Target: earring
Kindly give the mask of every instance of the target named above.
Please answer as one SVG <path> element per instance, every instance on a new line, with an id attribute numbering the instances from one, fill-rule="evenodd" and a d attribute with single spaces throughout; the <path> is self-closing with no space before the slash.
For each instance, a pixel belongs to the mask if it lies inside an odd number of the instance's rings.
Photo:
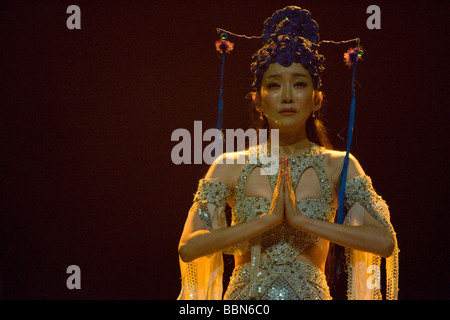
<path id="1" fill-rule="evenodd" d="M 256 110 L 260 113 L 259 119 L 263 121 L 264 119 L 262 110 L 259 109 L 258 106 L 256 106 Z"/>

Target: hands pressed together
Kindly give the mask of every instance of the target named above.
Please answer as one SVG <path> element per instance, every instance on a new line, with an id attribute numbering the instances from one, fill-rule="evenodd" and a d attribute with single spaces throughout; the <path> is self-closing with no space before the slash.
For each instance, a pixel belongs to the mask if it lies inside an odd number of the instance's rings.
<path id="1" fill-rule="evenodd" d="M 285 221 L 294 227 L 299 225 L 303 215 L 299 213 L 296 203 L 295 193 L 292 184 L 291 176 L 288 159 L 281 157 L 280 161 L 280 165 L 276 187 L 274 191 L 270 208 L 266 215 L 271 226 L 275 226 Z"/>

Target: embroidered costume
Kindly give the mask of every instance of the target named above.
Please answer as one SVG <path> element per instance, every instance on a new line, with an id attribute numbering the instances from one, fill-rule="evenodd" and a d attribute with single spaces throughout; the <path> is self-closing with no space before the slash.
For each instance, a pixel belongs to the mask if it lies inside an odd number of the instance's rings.
<path id="1" fill-rule="evenodd" d="M 235 267 L 223 299 L 267 299 L 274 300 L 331 299 L 325 275 L 320 269 L 297 259 L 298 255 L 319 239 L 283 223 L 261 235 L 227 249 L 224 253 L 242 255 L 251 251 L 251 262 Z M 299 156 L 290 160 L 290 166 L 293 188 L 295 189 L 304 171 L 309 168 L 314 169 L 320 182 L 322 198 L 297 200 L 297 207 L 302 214 L 315 219 L 332 222 L 335 218 L 335 211 L 331 189 L 323 164 L 323 148 L 313 143 L 310 148 Z M 222 253 L 218 252 L 206 257 L 200 258 L 188 263 L 180 262 L 182 277 L 182 289 L 178 299 L 222 299 L 222 282 L 223 266 Z M 373 254 L 347 248 L 348 299 L 381 299 L 380 287 L 371 282 L 378 283 L 380 276 L 379 272 L 374 274 L 366 272 L 370 268 L 379 271 L 381 258 Z M 351 225 L 360 225 L 364 223 L 363 216 L 356 216 L 350 208 L 357 203 L 361 204 L 369 214 L 386 227 L 395 239 L 395 233 L 390 223 L 388 207 L 383 199 L 377 195 L 368 176 L 360 176 L 347 181 L 346 193 L 346 205 L 349 212 L 345 223 Z M 256 167 L 267 168 L 272 162 L 263 159 L 268 157 L 263 148 L 254 147 L 249 149 L 249 156 L 257 152 L 257 163 L 251 164 L 247 161 L 238 180 L 232 214 L 232 225 L 253 220 L 270 209 L 271 199 L 245 196 L 244 192 L 247 178 Z M 216 180 L 207 180 L 201 179 L 194 200 L 198 209 L 198 213 L 207 228 L 226 228 L 225 208 L 226 200 L 231 196 L 231 192 L 226 185 Z M 387 299 L 396 299 L 398 288 L 398 250 L 396 242 L 393 255 L 386 260 L 387 292 Z M 276 184 L 277 174 L 267 176 L 274 192 Z M 261 258 L 262 252 L 266 254 L 265 258 Z"/>
<path id="2" fill-rule="evenodd" d="M 272 229 L 223 251 L 224 254 L 242 255 L 250 253 L 250 262 L 236 266 L 232 274 L 227 290 L 223 293 L 223 266 L 222 251 L 186 263 L 180 259 L 182 288 L 178 299 L 283 299 L 295 300 L 304 299 L 332 299 L 325 275 L 322 270 L 299 259 L 301 253 L 320 239 L 283 223 Z M 356 64 L 362 53 L 358 39 L 339 42 L 329 41 L 320 41 L 318 23 L 312 19 L 309 11 L 293 6 L 289 6 L 276 12 L 264 22 L 264 29 L 261 37 L 249 37 L 218 29 L 222 40 L 216 43 L 216 48 L 222 55 L 222 67 L 220 87 L 218 129 L 222 127 L 223 89 L 223 78 L 225 55 L 233 49 L 233 44 L 225 40 L 231 35 L 249 39 L 258 38 L 263 39 L 263 46 L 252 58 L 251 70 L 255 77 L 252 87 L 254 95 L 260 91 L 263 75 L 271 64 L 276 63 L 288 68 L 292 63 L 300 63 L 309 71 L 315 91 L 321 89 L 321 75 L 324 70 L 324 57 L 317 51 L 322 43 L 340 43 L 357 42 L 357 46 L 346 53 L 346 63 L 353 67 L 352 98 L 346 153 L 341 177 L 346 177 L 354 121 Z M 395 242 L 393 254 L 386 261 L 386 299 L 397 299 L 398 287 L 398 247 L 395 233 L 390 221 L 388 206 L 382 198 L 376 194 L 369 176 L 360 176 L 350 180 L 340 179 L 337 222 L 352 226 L 364 225 L 364 210 L 351 210 L 357 202 L 374 218 L 387 228 Z M 313 168 L 319 181 L 321 192 L 321 198 L 297 200 L 296 204 L 300 213 L 312 218 L 334 223 L 336 219 L 336 210 L 333 204 L 332 190 L 325 172 L 323 160 L 324 148 L 314 143 L 310 148 L 299 156 L 288 161 L 294 191 L 303 173 L 309 168 Z M 247 179 L 256 167 L 265 168 L 274 164 L 279 168 L 279 159 L 272 159 L 267 154 L 265 145 L 248 149 L 248 157 L 257 159 L 256 163 L 249 161 L 245 164 L 236 186 L 231 224 L 235 225 L 254 220 L 270 209 L 271 198 L 252 197 L 244 194 Z M 346 248 L 346 257 L 348 277 L 348 299 L 381 299 L 379 282 L 381 257 L 374 254 Z M 206 229 L 226 228 L 225 206 L 232 193 L 221 181 L 201 179 L 194 200 L 194 206 Z M 278 170 L 268 176 L 273 193 L 276 185 Z M 348 213 L 344 218 L 344 205 Z"/>

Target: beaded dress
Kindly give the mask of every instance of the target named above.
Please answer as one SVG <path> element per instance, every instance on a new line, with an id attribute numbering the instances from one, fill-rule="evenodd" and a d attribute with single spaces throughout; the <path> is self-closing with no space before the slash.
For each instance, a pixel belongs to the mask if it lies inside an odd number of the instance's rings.
<path id="1" fill-rule="evenodd" d="M 296 258 L 305 250 L 320 238 L 296 229 L 284 223 L 258 236 L 227 249 L 223 253 L 241 255 L 251 252 L 250 262 L 235 267 L 224 295 L 222 281 L 223 267 L 222 251 L 185 264 L 180 258 L 180 266 L 182 278 L 182 288 L 178 299 L 215 299 L 238 300 L 258 299 L 265 300 L 327 300 L 331 298 L 325 275 L 323 271 Z M 398 288 L 398 249 L 395 233 L 389 220 L 389 210 L 383 199 L 377 195 L 368 176 L 360 176 L 347 181 L 345 193 L 348 212 L 345 223 L 349 225 L 363 225 L 363 217 L 352 213 L 351 208 L 357 202 L 388 229 L 395 239 L 395 247 L 393 255 L 386 260 L 387 299 L 396 299 Z M 313 168 L 320 183 L 321 198 L 309 198 L 296 201 L 299 211 L 309 217 L 334 223 L 335 213 L 331 188 L 323 164 L 323 148 L 313 143 L 310 148 L 299 156 L 289 161 L 292 182 L 295 189 L 303 173 L 309 168 Z M 276 186 L 279 162 L 269 157 L 264 146 L 250 147 L 246 163 L 237 182 L 231 222 L 234 225 L 253 220 L 270 209 L 271 199 L 245 195 L 246 181 L 257 167 L 264 169 L 275 165 L 275 174 L 267 175 L 273 192 Z M 348 277 L 348 299 L 381 299 L 379 280 L 381 258 L 373 254 L 350 249 L 346 249 Z M 201 179 L 194 200 L 199 215 L 207 229 L 227 227 L 224 207 L 231 193 L 227 186 L 219 181 Z"/>

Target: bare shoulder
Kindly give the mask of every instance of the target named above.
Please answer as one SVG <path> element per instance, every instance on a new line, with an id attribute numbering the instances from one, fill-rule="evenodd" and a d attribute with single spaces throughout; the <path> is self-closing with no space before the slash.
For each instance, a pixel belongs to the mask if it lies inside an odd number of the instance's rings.
<path id="1" fill-rule="evenodd" d="M 324 162 L 326 171 L 331 175 L 334 181 L 338 180 L 342 170 L 345 158 L 346 152 L 344 151 L 333 150 L 325 149 L 323 153 L 324 157 Z M 349 158 L 347 174 L 347 180 L 352 179 L 356 177 L 366 175 L 362 167 L 357 159 L 354 155 L 350 153 Z"/>
<path id="2" fill-rule="evenodd" d="M 248 152 L 246 149 L 245 151 L 231 152 L 224 153 L 216 158 L 212 165 L 210 167 L 204 179 L 213 179 L 218 180 L 228 186 L 229 190 L 234 190 L 240 175 L 241 171 L 242 171 L 248 156 Z"/>

